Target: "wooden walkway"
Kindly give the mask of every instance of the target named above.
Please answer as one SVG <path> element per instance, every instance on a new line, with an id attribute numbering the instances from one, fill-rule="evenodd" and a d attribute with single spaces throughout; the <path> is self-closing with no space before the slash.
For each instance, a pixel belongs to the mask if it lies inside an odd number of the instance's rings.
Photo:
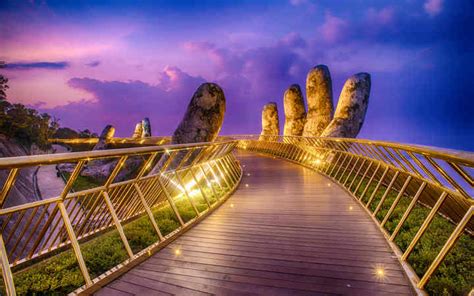
<path id="1" fill-rule="evenodd" d="M 343 190 L 319 174 L 289 162 L 253 154 L 239 154 L 245 175 L 239 188 L 230 199 L 206 219 L 165 248 L 101 290 L 95 295 L 202 295 L 206 294 L 229 295 L 324 295 L 330 294 L 359 295 L 402 295 L 413 294 L 411 287 L 398 262 L 382 235 L 366 212 Z M 383 270 L 383 277 L 375 275 L 377 270 Z"/>

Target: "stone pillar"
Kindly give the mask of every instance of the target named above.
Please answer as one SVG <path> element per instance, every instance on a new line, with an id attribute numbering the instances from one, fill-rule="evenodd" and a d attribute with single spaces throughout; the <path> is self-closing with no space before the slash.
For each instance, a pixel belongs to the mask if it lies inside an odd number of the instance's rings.
<path id="1" fill-rule="evenodd" d="M 333 102 L 332 83 L 330 73 L 328 67 L 325 65 L 318 65 L 310 70 L 307 76 L 306 85 L 306 90 L 308 110 L 307 120 L 304 127 L 303 136 L 320 136 L 324 129 L 328 126 L 332 119 L 334 107 L 333 106 Z"/>
<path id="2" fill-rule="evenodd" d="M 132 136 L 132 138 L 137 139 L 137 138 L 141 138 L 143 133 L 143 129 L 142 122 L 140 122 L 136 124 L 134 132 Z"/>
<path id="3" fill-rule="evenodd" d="M 279 129 L 279 119 L 277 105 L 275 102 L 270 102 L 264 106 L 262 112 L 262 130 L 260 140 L 270 140 L 274 141 L 278 140 L 278 136 L 280 132 Z"/>
<path id="4" fill-rule="evenodd" d="M 302 136 L 306 118 L 306 111 L 303 96 L 299 84 L 293 84 L 285 91 L 284 96 L 284 111 L 285 115 L 284 136 Z"/>
<path id="5" fill-rule="evenodd" d="M 107 125 L 100 134 L 98 143 L 94 146 L 93 150 L 102 150 L 107 149 L 107 141 L 113 138 L 115 132 L 115 128 L 111 125 Z"/>
<path id="6" fill-rule="evenodd" d="M 175 131 L 172 137 L 172 144 L 192 143 L 201 142 L 209 142 L 215 140 L 222 126 L 224 115 L 226 108 L 226 101 L 223 90 L 216 84 L 212 83 L 203 83 L 195 92 L 189 104 L 183 119 L 182 120 Z"/>
<path id="7" fill-rule="evenodd" d="M 179 144 L 205 142 L 213 142 L 217 137 L 222 125 L 226 108 L 226 100 L 223 90 L 217 84 L 211 83 L 203 83 L 196 91 L 192 97 L 184 116 L 182 120 L 173 134 L 171 144 Z M 168 168 L 172 168 L 177 167 L 183 158 L 189 152 L 185 151 L 180 151 L 175 156 Z M 164 155 L 151 171 L 150 174 L 158 173 L 163 165 L 168 159 L 168 155 Z M 199 154 L 199 150 L 196 150 L 194 156 L 190 156 L 189 161 Z"/>
<path id="8" fill-rule="evenodd" d="M 142 125 L 142 134 L 141 136 L 142 138 L 147 137 L 151 137 L 151 125 L 150 121 L 148 117 L 147 117 L 143 119 L 141 123 Z"/>
<path id="9" fill-rule="evenodd" d="M 350 77 L 345 83 L 340 95 L 334 118 L 321 135 L 323 137 L 335 137 L 356 138 L 363 124 L 368 106 L 371 84 L 371 78 L 369 73 L 359 73 Z"/>

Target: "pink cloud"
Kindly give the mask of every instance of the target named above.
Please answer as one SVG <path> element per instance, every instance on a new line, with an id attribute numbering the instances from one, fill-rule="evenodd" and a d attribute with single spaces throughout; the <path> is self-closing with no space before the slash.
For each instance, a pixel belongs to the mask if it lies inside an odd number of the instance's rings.
<path id="1" fill-rule="evenodd" d="M 379 10 L 378 10 L 374 8 L 369 8 L 367 11 L 367 18 L 370 22 L 383 25 L 391 24 L 394 20 L 395 14 L 395 9 L 392 7 L 385 7 Z"/>
<path id="2" fill-rule="evenodd" d="M 334 16 L 328 12 L 325 16 L 325 20 L 323 24 L 319 28 L 319 32 L 325 41 L 329 43 L 335 43 L 341 40 L 346 36 L 348 28 L 348 22 L 341 18 Z"/>
<path id="3" fill-rule="evenodd" d="M 423 6 L 426 13 L 433 17 L 437 15 L 442 11 L 443 5 L 443 0 L 427 0 L 424 4 L 424 6 Z"/>
<path id="4" fill-rule="evenodd" d="M 192 95 L 197 87 L 205 81 L 202 77 L 189 75 L 178 68 L 167 66 L 162 72 L 158 73 L 158 84 L 150 84 L 138 80 L 130 81 L 107 81 L 89 78 L 73 78 L 68 81 L 68 86 L 72 89 L 86 92 L 95 99 L 91 100 L 82 100 L 51 108 L 42 108 L 42 110 L 60 118 L 61 125 L 82 129 L 88 128 L 99 132 L 107 123 L 116 126 L 118 136 L 129 136 L 132 132 L 136 122 L 145 117 L 150 117 L 154 128 L 155 135 L 165 135 L 171 133 L 179 122 Z"/>

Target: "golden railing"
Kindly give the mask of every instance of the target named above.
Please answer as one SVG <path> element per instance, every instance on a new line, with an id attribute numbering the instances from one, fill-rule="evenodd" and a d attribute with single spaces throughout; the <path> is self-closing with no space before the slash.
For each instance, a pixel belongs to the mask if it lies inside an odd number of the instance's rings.
<path id="1" fill-rule="evenodd" d="M 298 163 L 329 177 L 348 191 L 369 213 L 382 232 L 399 259 L 417 292 L 422 294 L 424 287 L 463 233 L 471 235 L 474 228 L 473 214 L 474 210 L 473 190 L 474 154 L 466 152 L 451 151 L 418 146 L 357 139 L 243 135 L 232 136 L 239 141 L 238 148 L 278 157 Z M 438 213 L 457 226 L 451 234 L 420 279 L 406 260 L 413 251 Z M 403 252 L 394 242 L 417 203 L 429 209 L 429 213 L 424 220 L 407 247 Z M 402 197 L 410 197 L 411 201 L 394 230 L 390 233 L 386 228 L 387 222 Z M 396 197 L 391 204 L 386 204 L 387 196 L 391 193 L 396 193 Z M 381 216 L 382 205 L 387 212 Z M 376 198 L 377 191 L 381 194 L 381 198 Z"/>
<path id="2" fill-rule="evenodd" d="M 107 144 L 115 148 L 123 148 L 145 146 L 164 145 L 170 143 L 171 137 L 167 136 L 152 136 L 154 137 L 136 138 L 130 138 L 132 137 L 124 138 L 116 137 L 105 140 Z M 79 150 L 90 150 L 99 142 L 99 138 L 81 138 L 69 139 L 53 138 L 48 140 L 51 144 L 58 144 L 68 146 L 73 148 L 77 147 L 82 149 Z"/>
<path id="3" fill-rule="evenodd" d="M 4 158 L 0 159 L 0 170 L 7 170 L 8 174 L 0 193 L 0 224 L 2 228 L 0 239 L 0 255 L 3 278 L 7 294 L 12 296 L 16 293 L 12 268 L 20 269 L 58 253 L 68 248 L 72 248 L 85 283 L 77 292 L 84 291 L 100 284 L 105 278 L 130 265 L 144 256 L 161 248 L 223 202 L 235 189 L 239 183 L 242 175 L 240 166 L 232 152 L 236 144 L 235 140 L 222 142 L 159 146 L 19 157 Z M 5 202 L 17 179 L 20 171 L 25 168 L 51 165 L 70 167 L 69 177 L 59 196 L 43 196 L 42 200 L 6 207 Z M 81 244 L 99 235 L 114 229 L 117 231 L 129 258 L 106 273 L 92 279 L 81 250 Z M 124 232 L 124 225 L 141 217 L 148 217 L 158 239 L 154 244 L 134 253 Z M 166 236 L 162 235 L 160 228 L 153 215 L 153 210 L 166 204 L 170 206 L 181 227 Z M 102 184 L 89 189 L 72 192 L 73 188 L 81 177 L 82 172 L 91 167 L 109 168 Z M 188 200 L 197 217 L 185 222 L 176 206 L 178 200 Z M 208 208 L 200 212 L 193 201 L 197 197 L 204 199 Z"/>

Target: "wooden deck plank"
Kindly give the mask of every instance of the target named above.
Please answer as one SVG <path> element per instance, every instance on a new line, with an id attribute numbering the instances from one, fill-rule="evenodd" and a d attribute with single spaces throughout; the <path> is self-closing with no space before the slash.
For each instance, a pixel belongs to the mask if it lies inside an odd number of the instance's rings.
<path id="1" fill-rule="evenodd" d="M 364 209 L 343 190 L 323 176 L 297 165 L 281 160 L 246 153 L 238 155 L 244 167 L 245 175 L 239 188 L 228 201 L 203 221 L 174 242 L 100 291 L 98 295 L 115 290 L 136 295 L 150 295 L 159 292 L 181 295 L 215 294 L 220 295 L 326 295 L 337 294 L 366 295 L 411 295 L 413 291 L 395 256 L 382 235 Z M 374 276 L 375 267 L 383 267 L 387 276 L 382 280 Z M 180 249 L 180 255 L 175 255 L 175 249 Z"/>

